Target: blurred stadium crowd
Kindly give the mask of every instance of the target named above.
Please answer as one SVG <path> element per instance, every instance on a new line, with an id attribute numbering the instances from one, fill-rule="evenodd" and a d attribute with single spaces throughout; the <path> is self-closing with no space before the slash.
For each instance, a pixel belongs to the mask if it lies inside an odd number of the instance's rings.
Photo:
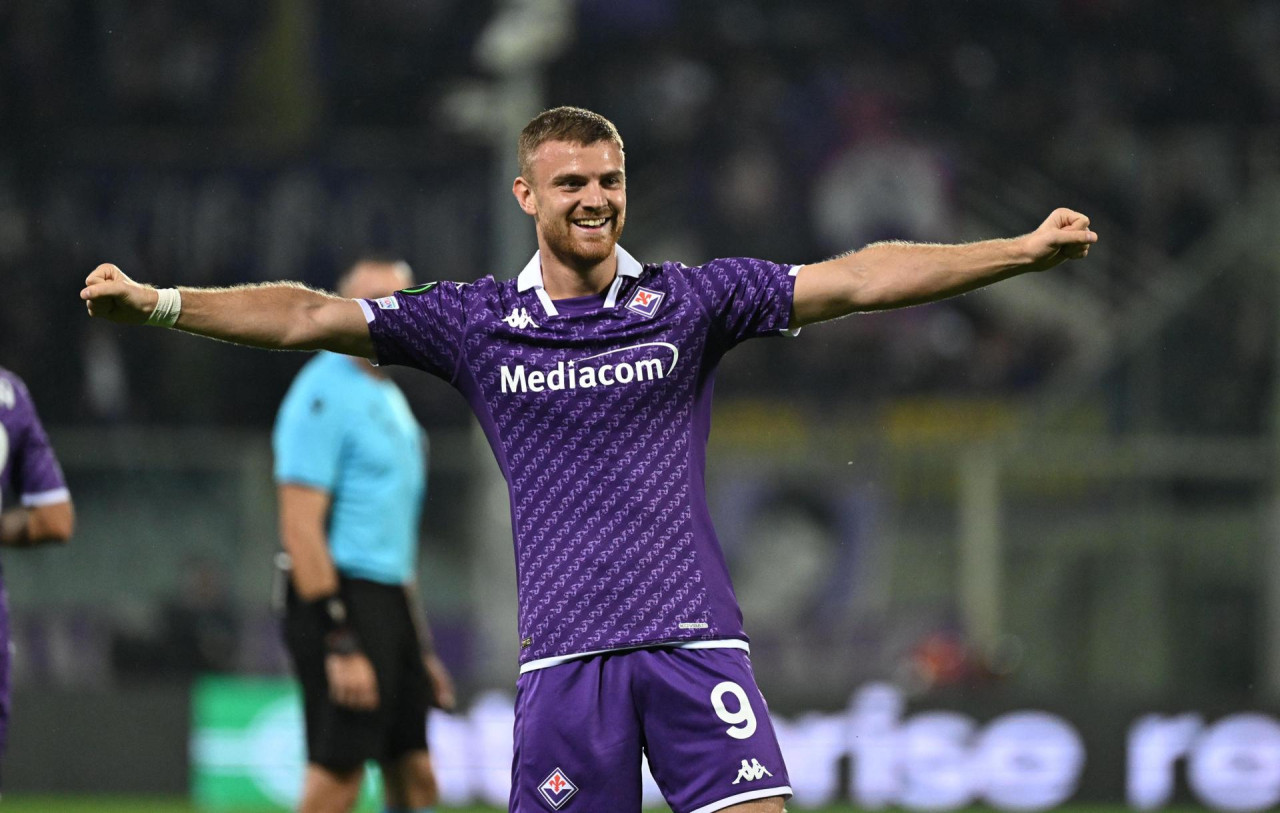
<path id="1" fill-rule="evenodd" d="M 545 67 L 545 103 L 578 103 L 611 115 L 627 139 L 633 210 L 628 243 L 643 258 L 675 257 L 691 262 L 732 254 L 807 262 L 879 239 L 954 240 L 972 233 L 1019 233 L 1059 202 L 1090 211 L 1120 256 L 1145 260 L 1111 268 L 1110 274 L 1138 274 L 1194 244 L 1257 173 L 1274 170 L 1280 89 L 1280 14 L 1271 2 L 1159 3 L 1135 0 L 807 3 L 584 0 L 579 3 L 524 3 L 560 14 L 564 40 Z M 489 181 L 502 160 L 468 114 L 466 100 L 491 80 L 474 51 L 501 3 L 440 0 L 205 2 L 123 0 L 85 5 L 63 2 L 8 5 L 0 17 L 0 236 L 8 294 L 0 305 L 0 358 L 26 369 L 54 423 L 105 420 L 263 424 L 282 387 L 279 360 L 245 357 L 183 376 L 181 360 L 127 352 L 130 340 L 82 321 L 65 295 L 96 262 L 109 259 L 149 280 L 198 283 L 293 277 L 327 285 L 338 264 L 365 247 L 402 251 L 427 279 L 513 273 L 493 265 L 493 208 L 507 205 Z M 909 393 L 1010 393 L 1035 388 L 1066 353 L 1072 336 L 1054 323 L 961 302 L 825 328 L 801 355 L 770 347 L 759 352 L 769 375 L 751 376 L 731 365 L 725 386 L 737 394 L 776 391 L 854 406 Z M 1228 348 L 1247 374 L 1265 348 L 1247 296 L 1234 303 L 1244 346 Z M 183 384 L 138 392 L 142 375 Z M 1231 415 L 1239 430 L 1259 416 Z"/>
<path id="2" fill-rule="evenodd" d="M 157 284 L 216 284 L 292 278 L 327 287 L 341 264 L 368 248 L 403 253 L 422 280 L 514 274 L 495 246 L 514 140 L 484 119 L 501 79 L 480 55 L 500 14 L 520 12 L 542 22 L 541 106 L 576 103 L 610 116 L 626 138 L 631 212 L 625 244 L 641 261 L 747 255 L 802 263 L 882 239 L 950 241 L 1030 230 L 1055 205 L 1088 212 L 1107 247 L 1093 269 L 1063 272 L 1062 293 L 1050 303 L 977 297 L 822 326 L 796 346 L 764 341 L 725 363 L 719 403 L 755 428 L 749 405 L 853 423 L 894 405 L 978 400 L 1003 405 L 1068 392 L 1061 371 L 1084 370 L 1071 392 L 1086 391 L 1107 429 L 1230 434 L 1261 432 L 1269 425 L 1276 296 L 1253 275 L 1191 265 L 1203 288 L 1174 273 L 1280 173 L 1280 5 L 1266 0 L 912 0 L 719 1 L 251 0 L 47 0 L 0 6 L 0 362 L 25 376 L 52 427 L 144 424 L 266 428 L 300 359 L 185 340 L 157 343 L 144 331 L 122 331 L 86 320 L 74 296 L 85 273 L 104 260 Z M 229 609 L 215 604 L 205 614 L 214 643 L 191 654 L 192 632 L 173 633 L 188 649 L 116 636 L 115 669 L 157 670 L 157 659 L 235 669 L 224 638 Z M 429 430 L 467 425 L 462 400 L 415 379 L 406 383 Z M 874 510 L 803 509 L 773 522 L 862 527 Z M 972 675 L 942 630 L 925 639 L 925 667 Z M 1103 321 L 1146 311 L 1150 331 L 1126 344 L 1127 325 Z M 790 560 L 795 579 L 818 578 L 827 559 Z M 725 485 L 723 500 L 752 504 L 752 482 Z M 1091 340 L 1110 363 L 1079 364 L 1080 344 Z M 862 505 L 874 498 L 866 490 L 834 499 L 837 506 Z M 809 597 L 812 621 L 830 612 L 830 597 Z M 1170 304 L 1156 296 L 1162 286 L 1188 292 Z"/>

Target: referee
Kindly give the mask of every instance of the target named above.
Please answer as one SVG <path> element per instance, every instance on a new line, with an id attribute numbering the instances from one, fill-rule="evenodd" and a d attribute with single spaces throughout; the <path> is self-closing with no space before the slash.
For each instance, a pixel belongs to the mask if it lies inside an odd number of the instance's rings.
<path id="1" fill-rule="evenodd" d="M 420 514 L 425 491 L 425 436 L 398 387 L 368 361 L 322 351 L 299 371 L 280 408 L 273 434 L 280 528 L 288 573 L 283 635 L 303 691 L 308 762 L 300 806 L 301 813 L 348 813 L 358 800 L 366 761 L 375 760 L 381 765 L 387 812 L 424 813 L 437 802 L 437 786 L 425 736 L 428 705 L 451 708 L 454 694 L 448 673 L 432 652 L 425 622 L 419 627 L 413 595 Z M 339 280 L 338 291 L 343 297 L 378 298 L 412 284 L 407 263 L 379 258 L 357 261 Z"/>

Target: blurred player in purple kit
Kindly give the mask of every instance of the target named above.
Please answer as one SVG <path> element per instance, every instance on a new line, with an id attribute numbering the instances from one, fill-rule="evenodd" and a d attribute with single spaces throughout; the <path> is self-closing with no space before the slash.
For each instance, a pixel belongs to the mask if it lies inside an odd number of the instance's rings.
<path id="1" fill-rule="evenodd" d="M 23 381 L 10 371 L 0 367 L 0 544 L 6 547 L 26 547 L 69 540 L 74 528 L 74 513 L 71 498 L 59 464 L 40 421 L 33 401 Z M 10 711 L 10 627 L 7 592 L 0 582 L 0 756 L 7 745 L 7 734 Z"/>
<path id="2" fill-rule="evenodd" d="M 641 753 L 674 813 L 778 813 L 791 793 L 764 700 L 754 682 L 741 615 L 707 508 L 703 478 L 714 372 L 723 354 L 745 339 L 793 333 L 802 326 L 858 312 L 925 303 L 1085 255 L 1096 237 L 1081 213 L 1057 209 L 1036 230 L 1020 237 L 958 245 L 878 243 L 825 262 L 799 266 L 736 257 L 690 268 L 678 263 L 642 264 L 617 245 L 627 215 L 623 141 L 609 120 L 579 108 L 555 108 L 538 115 L 520 135 L 515 200 L 534 221 L 539 250 L 514 280 L 428 284 L 374 300 L 346 300 L 289 283 L 222 289 L 156 289 L 134 282 L 109 263 L 92 271 L 81 294 L 91 314 L 122 322 L 157 324 L 259 347 L 328 350 L 418 367 L 449 381 L 473 407 L 509 484 L 515 545 L 521 646 L 510 810 L 632 813 L 640 808 Z"/>

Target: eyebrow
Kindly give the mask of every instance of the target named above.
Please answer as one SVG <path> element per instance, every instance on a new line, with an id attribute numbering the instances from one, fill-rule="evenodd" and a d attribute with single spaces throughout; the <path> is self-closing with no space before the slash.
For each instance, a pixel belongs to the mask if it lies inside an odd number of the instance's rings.
<path id="1" fill-rule="evenodd" d="M 568 182 L 584 182 L 588 180 L 588 176 L 580 173 L 564 173 L 552 177 L 551 184 L 560 184 Z M 622 170 L 617 170 L 604 173 L 599 178 L 603 181 L 608 180 L 621 179 L 625 179 L 625 172 Z"/>

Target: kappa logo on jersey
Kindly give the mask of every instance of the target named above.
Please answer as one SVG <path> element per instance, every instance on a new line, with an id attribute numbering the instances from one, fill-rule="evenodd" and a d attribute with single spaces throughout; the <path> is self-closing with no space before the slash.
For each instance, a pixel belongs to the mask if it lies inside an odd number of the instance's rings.
<path id="1" fill-rule="evenodd" d="M 393 296 L 387 296 L 376 299 L 375 302 L 381 310 L 395 310 L 399 308 L 397 299 Z"/>
<path id="2" fill-rule="evenodd" d="M 651 318 L 655 315 L 665 293 L 639 287 L 625 307 L 647 318 Z"/>
<path id="3" fill-rule="evenodd" d="M 741 765 L 737 777 L 732 784 L 736 785 L 740 782 L 744 781 L 756 781 L 768 777 L 772 777 L 771 773 L 754 758 L 749 762 L 745 759 L 741 760 Z"/>
<path id="4" fill-rule="evenodd" d="M 526 308 L 513 308 L 511 314 L 503 318 L 504 322 L 513 329 L 525 329 L 529 327 L 540 327 L 529 314 Z"/>
<path id="5" fill-rule="evenodd" d="M 544 798 L 553 809 L 560 809 L 578 790 L 577 786 L 572 783 L 558 766 L 543 782 L 538 788 Z"/>

